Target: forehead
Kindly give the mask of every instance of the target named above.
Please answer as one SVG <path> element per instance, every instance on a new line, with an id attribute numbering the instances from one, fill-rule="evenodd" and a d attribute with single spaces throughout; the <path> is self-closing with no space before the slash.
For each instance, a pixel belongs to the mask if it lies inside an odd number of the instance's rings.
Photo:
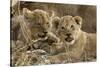
<path id="1" fill-rule="evenodd" d="M 64 25 L 67 25 L 74 24 L 75 21 L 73 17 L 71 16 L 66 16 L 61 19 L 61 23 Z"/>

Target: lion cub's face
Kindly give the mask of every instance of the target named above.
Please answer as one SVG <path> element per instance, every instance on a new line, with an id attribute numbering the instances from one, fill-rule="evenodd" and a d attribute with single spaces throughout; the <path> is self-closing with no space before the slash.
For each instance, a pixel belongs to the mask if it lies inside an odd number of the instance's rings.
<path id="1" fill-rule="evenodd" d="M 35 39 L 42 38 L 46 37 L 48 31 L 49 25 L 48 19 L 49 21 L 49 17 L 47 13 L 48 12 L 46 12 L 42 10 L 37 9 L 33 11 L 27 10 L 29 9 L 24 8 L 23 11 L 24 17 L 25 15 L 25 19 L 27 22 L 27 24 L 30 29 L 32 33 L 32 38 Z"/>
<path id="2" fill-rule="evenodd" d="M 61 40 L 65 43 L 70 45 L 74 44 L 76 40 L 77 40 L 80 33 L 81 24 L 82 20 L 81 17 L 77 16 L 74 17 L 70 16 L 65 16 L 61 18 L 59 23 L 58 30 L 58 34 Z"/>

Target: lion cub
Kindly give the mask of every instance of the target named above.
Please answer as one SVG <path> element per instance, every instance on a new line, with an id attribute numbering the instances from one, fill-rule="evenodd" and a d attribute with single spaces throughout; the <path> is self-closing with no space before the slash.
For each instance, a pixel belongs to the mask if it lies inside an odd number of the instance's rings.
<path id="1" fill-rule="evenodd" d="M 44 49 L 48 51 L 49 51 L 51 50 L 47 48 L 50 48 L 54 50 L 55 48 L 54 49 L 52 48 L 53 46 L 51 47 L 49 46 L 52 45 L 52 42 L 57 42 L 57 36 L 56 38 L 55 34 L 53 34 L 51 30 L 52 24 L 52 20 L 54 16 L 54 15 L 53 11 L 51 14 L 43 10 L 37 9 L 32 11 L 26 8 L 23 8 L 23 14 L 16 17 L 12 18 L 12 24 L 13 22 L 12 27 L 13 29 L 16 28 L 19 24 L 20 28 L 21 35 L 19 34 L 21 36 L 18 36 L 18 39 L 21 40 L 25 41 L 26 43 L 30 43 L 31 41 L 34 42 L 32 46 L 34 47 L 32 48 L 39 49 Z M 47 44 L 51 44 L 49 45 Z"/>
<path id="2" fill-rule="evenodd" d="M 87 58 L 94 57 L 94 59 L 89 60 L 91 61 L 95 59 L 96 59 L 96 34 L 94 33 L 87 33 L 81 30 L 82 23 L 82 19 L 80 16 L 76 16 L 74 17 L 69 15 L 65 16 L 64 16 L 58 19 L 58 22 L 56 19 L 56 25 L 57 23 L 56 30 L 57 28 L 57 33 L 56 35 L 60 38 L 61 42 L 62 42 L 64 43 L 60 45 L 64 45 L 62 46 L 66 47 L 66 52 L 60 53 L 56 55 L 52 56 L 50 56 L 49 55 L 48 60 L 50 60 L 51 63 L 62 63 L 71 62 L 75 62 L 85 60 L 80 58 L 85 55 L 85 59 Z"/>
<path id="3" fill-rule="evenodd" d="M 13 29 L 19 25 L 20 25 L 20 29 L 22 30 L 22 34 L 23 34 L 25 39 L 29 40 L 33 40 L 31 39 L 35 40 L 39 38 L 45 38 L 47 34 L 49 27 L 50 29 L 49 17 L 50 17 L 48 13 L 45 11 L 38 9 L 32 11 L 26 8 L 23 8 L 23 14 L 16 17 L 12 18 L 12 27 Z"/>
<path id="4" fill-rule="evenodd" d="M 32 51 L 35 51 L 35 53 L 42 53 L 43 51 L 49 53 L 53 52 L 54 51 L 53 55 L 56 51 L 53 50 L 56 49 L 52 46 L 49 46 L 53 44 L 52 43 L 56 41 L 55 35 L 50 31 L 51 25 L 50 20 L 51 22 L 50 18 L 51 20 L 52 15 L 48 14 L 46 11 L 38 9 L 32 11 L 26 8 L 23 8 L 23 14 L 17 16 L 12 18 L 12 30 L 13 32 L 16 31 L 18 32 L 18 35 L 16 39 L 16 42 L 20 41 L 25 44 L 22 45 L 21 43 L 22 46 L 17 49 L 15 53 L 17 53 L 22 50 L 23 51 L 25 49 L 25 51 L 30 51 L 32 48 Z M 16 28 L 20 29 L 18 30 L 14 29 Z M 20 45 L 18 44 L 20 43 L 16 44 L 16 46 Z M 13 60 L 14 62 L 15 57 Z M 32 44 L 29 43 L 33 42 L 32 43 Z M 23 46 L 24 48 L 22 48 Z"/>

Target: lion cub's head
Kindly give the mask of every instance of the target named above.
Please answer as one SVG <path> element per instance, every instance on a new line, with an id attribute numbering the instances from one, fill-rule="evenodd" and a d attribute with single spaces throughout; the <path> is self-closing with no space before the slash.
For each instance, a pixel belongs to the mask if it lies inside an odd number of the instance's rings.
<path id="1" fill-rule="evenodd" d="M 79 35 L 80 35 L 80 30 L 82 22 L 82 18 L 80 16 L 76 16 L 74 17 L 67 15 L 69 16 L 64 16 L 58 19 L 58 21 L 57 20 L 56 18 L 56 23 L 57 25 L 57 22 L 59 22 L 58 26 L 56 25 L 56 26 L 58 33 L 58 37 L 65 43 L 70 45 L 74 44 L 76 40 L 77 40 Z"/>
<path id="2" fill-rule="evenodd" d="M 32 11 L 26 8 L 23 9 L 23 14 L 27 23 L 27 25 L 30 29 L 32 33 L 32 38 L 35 39 L 42 38 L 46 37 L 46 35 L 48 31 L 49 25 L 50 27 L 49 20 L 49 14 L 45 11 L 38 9 Z"/>

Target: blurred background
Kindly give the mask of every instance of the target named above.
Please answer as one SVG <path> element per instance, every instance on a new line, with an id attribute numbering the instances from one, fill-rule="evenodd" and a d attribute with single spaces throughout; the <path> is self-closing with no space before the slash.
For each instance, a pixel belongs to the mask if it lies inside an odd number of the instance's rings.
<path id="1" fill-rule="evenodd" d="M 21 13 L 23 8 L 27 8 L 31 10 L 40 9 L 50 12 L 48 11 L 52 11 L 51 10 L 55 11 L 55 14 L 60 17 L 67 15 L 77 16 L 77 15 L 82 17 L 83 19 L 82 30 L 86 31 L 84 32 L 92 33 L 96 33 L 96 6 L 92 5 L 81 5 L 69 4 L 65 4 L 53 3 L 49 3 L 35 2 L 30 2 L 20 1 L 20 3 L 19 2 L 15 2 L 17 1 L 15 0 L 14 4 L 12 1 L 13 4 L 11 5 L 13 9 L 12 10 L 12 14 L 11 12 L 12 16 L 14 15 L 18 15 L 18 5 L 20 4 L 20 8 L 19 9 Z"/>

